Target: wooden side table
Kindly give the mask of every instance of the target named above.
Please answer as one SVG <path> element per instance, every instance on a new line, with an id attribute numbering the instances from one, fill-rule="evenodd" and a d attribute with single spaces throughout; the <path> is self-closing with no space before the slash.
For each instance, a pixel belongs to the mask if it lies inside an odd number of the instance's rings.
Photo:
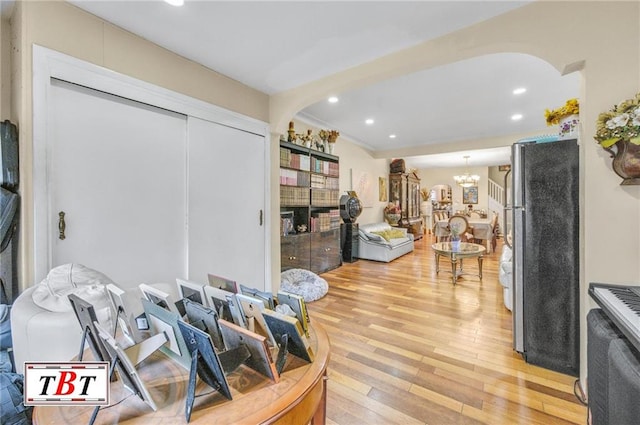
<path id="1" fill-rule="evenodd" d="M 243 365 L 237 370 L 227 376 L 233 399 L 229 400 L 199 380 L 196 390 L 196 397 L 190 424 L 271 424 L 290 425 L 311 423 L 315 425 L 325 425 L 326 403 L 326 371 L 329 358 L 330 345 L 327 334 L 320 325 L 315 324 L 310 331 L 312 347 L 315 353 L 315 360 L 310 364 L 290 355 L 279 382 L 275 383 Z M 185 399 L 189 372 L 161 353 L 157 352 L 136 367 L 138 372 L 158 407 L 157 411 L 153 411 L 140 399 L 122 386 L 121 381 L 112 383 L 111 396 L 112 406 L 99 410 L 95 424 L 100 425 L 125 423 L 129 425 L 158 424 L 186 424 L 185 413 Z M 94 408 L 90 406 L 37 406 L 32 414 L 34 425 L 72 424 L 87 424 Z"/>

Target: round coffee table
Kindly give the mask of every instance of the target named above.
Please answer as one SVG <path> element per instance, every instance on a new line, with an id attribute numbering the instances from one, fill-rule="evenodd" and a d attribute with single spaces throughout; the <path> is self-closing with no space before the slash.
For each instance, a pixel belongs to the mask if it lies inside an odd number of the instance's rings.
<path id="1" fill-rule="evenodd" d="M 464 242 L 439 242 L 432 245 L 432 247 L 435 253 L 436 267 L 436 273 L 439 273 L 439 260 L 440 256 L 444 256 L 450 259 L 452 267 L 452 282 L 455 285 L 459 276 L 463 274 L 469 274 L 463 272 L 463 259 L 476 257 L 478 260 L 479 271 L 477 275 L 482 281 L 482 266 L 483 256 L 487 249 L 482 245 Z M 457 269 L 458 260 L 460 263 L 460 270 Z"/>

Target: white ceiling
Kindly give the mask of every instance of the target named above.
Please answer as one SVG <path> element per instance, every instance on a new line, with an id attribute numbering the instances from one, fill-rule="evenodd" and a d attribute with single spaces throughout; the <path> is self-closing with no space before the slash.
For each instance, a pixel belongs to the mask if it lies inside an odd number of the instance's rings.
<path id="1" fill-rule="evenodd" d="M 183 7 L 171 6 L 160 0 L 130 1 L 72 0 L 73 4 L 142 37 L 216 71 L 268 94 L 281 92 L 490 18 L 521 6 L 529 1 L 312 1 L 186 1 Z M 300 117 L 340 131 L 345 136 L 373 151 L 385 151 L 397 148 L 439 144 L 527 132 L 551 132 L 544 126 L 543 109 L 560 107 L 567 98 L 578 97 L 579 84 L 577 75 L 560 76 L 550 65 L 536 58 L 520 54 L 495 54 L 420 72 L 350 92 L 336 93 L 340 100 L 335 104 L 320 102 L 301 111 Z M 508 152 L 501 157 L 493 150 L 494 160 L 481 159 L 493 165 L 508 162 Z M 470 165 L 480 165 L 480 152 L 468 152 Z M 464 164 L 463 153 L 455 153 L 450 163 L 455 167 Z M 514 96 L 511 91 L 520 85 L 529 89 L 524 95 Z M 416 158 L 406 158 L 408 166 L 423 168 Z M 515 113 L 523 113 L 523 119 L 515 124 L 510 118 Z M 442 156 L 434 160 L 439 167 L 448 162 Z M 375 123 L 369 126 L 364 124 L 365 118 L 373 118 Z"/>

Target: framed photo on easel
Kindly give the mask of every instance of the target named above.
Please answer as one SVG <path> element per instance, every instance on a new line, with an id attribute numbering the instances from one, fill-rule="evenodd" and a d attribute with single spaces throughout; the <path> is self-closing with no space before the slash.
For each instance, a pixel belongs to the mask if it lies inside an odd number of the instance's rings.
<path id="1" fill-rule="evenodd" d="M 462 204 L 477 204 L 478 202 L 478 188 L 477 186 L 473 186 L 471 187 L 464 187 L 462 188 L 463 194 Z"/>

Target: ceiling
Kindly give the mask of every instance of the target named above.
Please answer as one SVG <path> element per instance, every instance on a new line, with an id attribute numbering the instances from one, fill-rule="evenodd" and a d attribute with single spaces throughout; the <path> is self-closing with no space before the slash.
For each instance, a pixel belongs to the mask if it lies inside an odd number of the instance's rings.
<path id="1" fill-rule="evenodd" d="M 73 4 L 112 23 L 198 63 L 267 94 L 279 93 L 474 24 L 524 5 L 529 1 L 315 1 L 186 1 L 183 7 L 174 7 L 160 0 L 126 1 L 72 0 Z M 561 107 L 566 99 L 579 96 L 579 82 L 577 73 L 564 76 L 547 63 L 528 55 L 506 53 L 485 56 L 407 75 L 353 91 L 335 94 L 339 99 L 338 103 L 319 102 L 300 111 L 298 118 L 326 128 L 336 129 L 344 136 L 372 151 L 388 151 L 394 149 L 534 132 L 549 133 L 543 118 L 543 109 Z M 464 165 L 463 155 L 470 155 L 469 166 L 504 164 L 510 160 L 507 148 L 483 152 L 469 151 L 437 156 L 405 158 L 408 165 L 415 168 Z M 511 93 L 517 87 L 527 87 L 527 93 L 517 96 Z M 512 122 L 511 115 L 522 114 L 522 120 Z M 371 126 L 364 123 L 367 117 L 376 120 Z"/>

